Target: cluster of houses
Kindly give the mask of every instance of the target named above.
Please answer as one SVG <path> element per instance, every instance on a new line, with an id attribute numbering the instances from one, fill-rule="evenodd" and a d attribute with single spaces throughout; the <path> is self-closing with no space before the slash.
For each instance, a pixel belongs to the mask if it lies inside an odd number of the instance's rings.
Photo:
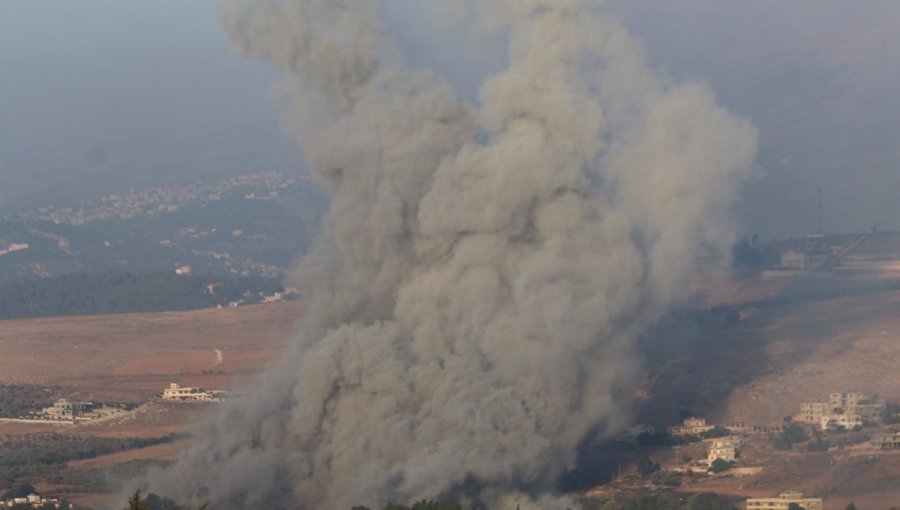
<path id="1" fill-rule="evenodd" d="M 711 438 L 705 463 L 706 467 L 711 467 L 716 460 L 720 459 L 727 462 L 734 462 L 737 458 L 743 445 L 743 439 L 735 434 L 730 436 Z M 702 418 L 691 417 L 683 420 L 682 424 L 669 427 L 667 432 L 674 437 L 681 437 L 702 436 L 715 430 L 716 426 L 708 423 Z M 745 424 L 737 424 L 734 431 L 727 425 L 722 427 L 732 434 L 745 433 L 753 427 Z M 756 428 L 769 431 L 768 427 L 761 426 Z"/>
<path id="2" fill-rule="evenodd" d="M 65 421 L 73 423 L 91 421 L 100 418 L 123 413 L 126 412 L 122 409 L 117 407 L 98 406 L 91 402 L 84 402 L 72 401 L 62 398 L 54 402 L 51 406 L 43 408 L 36 418 L 41 421 Z"/>
<path id="3" fill-rule="evenodd" d="M 800 405 L 800 414 L 795 417 L 797 421 L 820 426 L 822 430 L 834 430 L 838 429 L 851 430 L 863 426 L 865 422 L 877 421 L 885 407 L 885 402 L 875 394 L 869 393 L 831 393 L 827 401 L 805 402 Z"/>
<path id="4" fill-rule="evenodd" d="M 707 433 L 714 431 L 717 426 L 709 423 L 703 418 L 692 417 L 684 419 L 680 425 L 670 426 L 667 432 L 674 437 L 702 436 Z M 762 424 L 753 424 L 742 422 L 732 422 L 719 426 L 732 434 L 761 434 L 778 433 L 782 431 L 784 426 L 780 423 Z"/>
<path id="5" fill-rule="evenodd" d="M 44 498 L 36 494 L 30 494 L 24 497 L 18 497 L 5 500 L 0 500 L 0 508 L 20 508 L 24 507 L 35 508 L 46 508 L 50 506 L 56 509 L 63 510 L 70 510 L 75 508 L 72 504 L 63 502 L 56 498 Z"/>

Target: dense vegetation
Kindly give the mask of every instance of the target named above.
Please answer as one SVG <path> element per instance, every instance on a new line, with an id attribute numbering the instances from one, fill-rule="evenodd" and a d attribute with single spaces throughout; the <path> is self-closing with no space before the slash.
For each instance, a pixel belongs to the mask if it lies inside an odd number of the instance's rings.
<path id="1" fill-rule="evenodd" d="M 22 435 L 0 444 L 0 487 L 12 487 L 32 480 L 52 478 L 60 476 L 66 462 L 91 458 L 120 451 L 135 449 L 175 441 L 183 436 L 174 434 L 153 438 L 115 438 L 83 437 L 57 434 Z"/>
<path id="2" fill-rule="evenodd" d="M 711 493 L 702 493 L 679 499 L 659 494 L 649 494 L 617 499 L 584 499 L 578 502 L 582 510 L 735 510 L 737 506 L 732 500 L 724 496 Z M 138 491 L 129 500 L 125 510 L 190 510 L 189 507 L 180 506 L 168 498 L 163 498 L 151 493 L 144 499 Z M 408 505 L 388 504 L 381 510 L 468 510 L 477 507 L 449 499 L 441 500 L 422 500 Z M 372 510 L 365 506 L 354 506 L 349 510 Z M 209 503 L 205 503 L 200 509 L 210 508 Z M 487 510 L 479 506 L 479 510 Z"/>
<path id="3" fill-rule="evenodd" d="M 710 493 L 702 493 L 693 495 L 686 499 L 677 499 L 660 494 L 643 495 L 615 500 L 603 500 L 589 499 L 581 502 L 582 510 L 734 510 L 737 506 L 732 500 L 724 496 Z"/>
<path id="4" fill-rule="evenodd" d="M 773 444 L 776 449 L 783 450 L 788 450 L 792 449 L 793 445 L 807 441 L 809 439 L 802 427 L 796 424 L 791 424 L 786 426 L 781 434 L 773 438 Z"/>
<path id="5" fill-rule="evenodd" d="M 0 384 L 0 418 L 19 418 L 41 410 L 41 409 L 50 405 L 57 397 L 59 389 L 32 385 L 12 385 Z"/>
<path id="6" fill-rule="evenodd" d="M 190 310 L 228 305 L 233 302 L 251 304 L 260 302 L 263 296 L 285 291 L 278 280 L 258 277 L 225 278 L 221 277 L 186 276 L 160 272 L 138 275 L 126 272 L 105 272 L 101 273 L 77 273 L 57 277 L 4 284 L 0 286 L 0 319 L 76 315 Z"/>

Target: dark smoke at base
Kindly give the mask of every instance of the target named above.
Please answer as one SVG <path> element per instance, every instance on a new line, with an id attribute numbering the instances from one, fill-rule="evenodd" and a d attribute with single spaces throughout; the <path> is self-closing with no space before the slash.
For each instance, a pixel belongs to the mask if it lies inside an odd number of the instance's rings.
<path id="1" fill-rule="evenodd" d="M 477 487 L 479 500 L 498 507 L 553 508 L 566 502 L 550 496 L 558 477 L 573 465 L 578 445 L 588 432 L 609 435 L 626 424 L 627 412 L 619 398 L 640 370 L 632 343 L 637 333 L 682 294 L 683 283 L 701 263 L 723 262 L 731 245 L 730 208 L 755 151 L 755 129 L 717 106 L 704 86 L 667 86 L 646 66 L 636 45 L 616 22 L 601 15 L 599 2 L 584 0 L 444 0 L 433 4 L 461 11 L 510 36 L 510 66 L 483 84 L 478 108 L 459 99 L 452 88 L 428 72 L 409 68 L 385 31 L 379 0 L 240 0 L 226 3 L 221 14 L 228 34 L 247 56 L 272 61 L 287 77 L 277 93 L 290 109 L 289 120 L 314 172 L 334 197 L 319 241 L 293 275 L 310 299 L 309 314 L 294 346 L 269 370 L 252 396 L 227 404 L 215 426 L 170 469 L 152 476 L 150 489 L 183 502 L 212 498 L 216 509 L 272 507 L 338 509 L 411 500 Z"/>

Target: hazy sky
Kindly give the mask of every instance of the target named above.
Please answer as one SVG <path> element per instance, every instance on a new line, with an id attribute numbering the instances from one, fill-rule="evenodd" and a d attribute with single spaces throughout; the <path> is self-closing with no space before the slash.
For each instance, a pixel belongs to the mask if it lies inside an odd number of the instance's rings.
<path id="1" fill-rule="evenodd" d="M 0 208 L 63 199 L 73 191 L 83 195 L 129 185 L 156 184 L 213 175 L 301 164 L 285 135 L 280 133 L 277 110 L 269 100 L 269 88 L 278 76 L 264 65 L 244 61 L 234 53 L 217 23 L 214 0 L 188 0 L 57 2 L 46 0 L 5 0 L 0 3 Z M 766 234 L 800 234 L 815 228 L 815 191 L 819 185 L 825 190 L 825 229 L 900 228 L 900 42 L 900 2 L 893 0 L 751 0 L 618 0 L 613 7 L 645 44 L 652 62 L 674 79 L 698 79 L 710 83 L 724 104 L 753 119 L 761 129 L 760 177 L 748 185 L 740 211 L 745 231 Z M 417 65 L 431 63 L 471 98 L 480 80 L 503 62 L 502 44 L 479 46 L 461 40 L 459 30 L 442 31 L 424 22 L 410 0 L 389 0 L 391 20 L 402 44 Z"/>

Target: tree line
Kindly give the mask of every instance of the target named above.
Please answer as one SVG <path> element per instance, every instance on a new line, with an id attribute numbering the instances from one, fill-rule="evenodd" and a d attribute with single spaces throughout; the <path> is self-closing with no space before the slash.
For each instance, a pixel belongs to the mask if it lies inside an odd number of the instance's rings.
<path id="1" fill-rule="evenodd" d="M 99 273 L 77 273 L 48 278 L 9 283 L 0 285 L 0 319 L 9 319 L 56 316 L 175 311 L 180 311 L 227 306 L 233 302 L 252 304 L 260 302 L 263 296 L 285 291 L 280 281 L 272 278 L 245 277 L 182 276 L 172 273 L 156 272 L 139 275 L 119 270 Z"/>

